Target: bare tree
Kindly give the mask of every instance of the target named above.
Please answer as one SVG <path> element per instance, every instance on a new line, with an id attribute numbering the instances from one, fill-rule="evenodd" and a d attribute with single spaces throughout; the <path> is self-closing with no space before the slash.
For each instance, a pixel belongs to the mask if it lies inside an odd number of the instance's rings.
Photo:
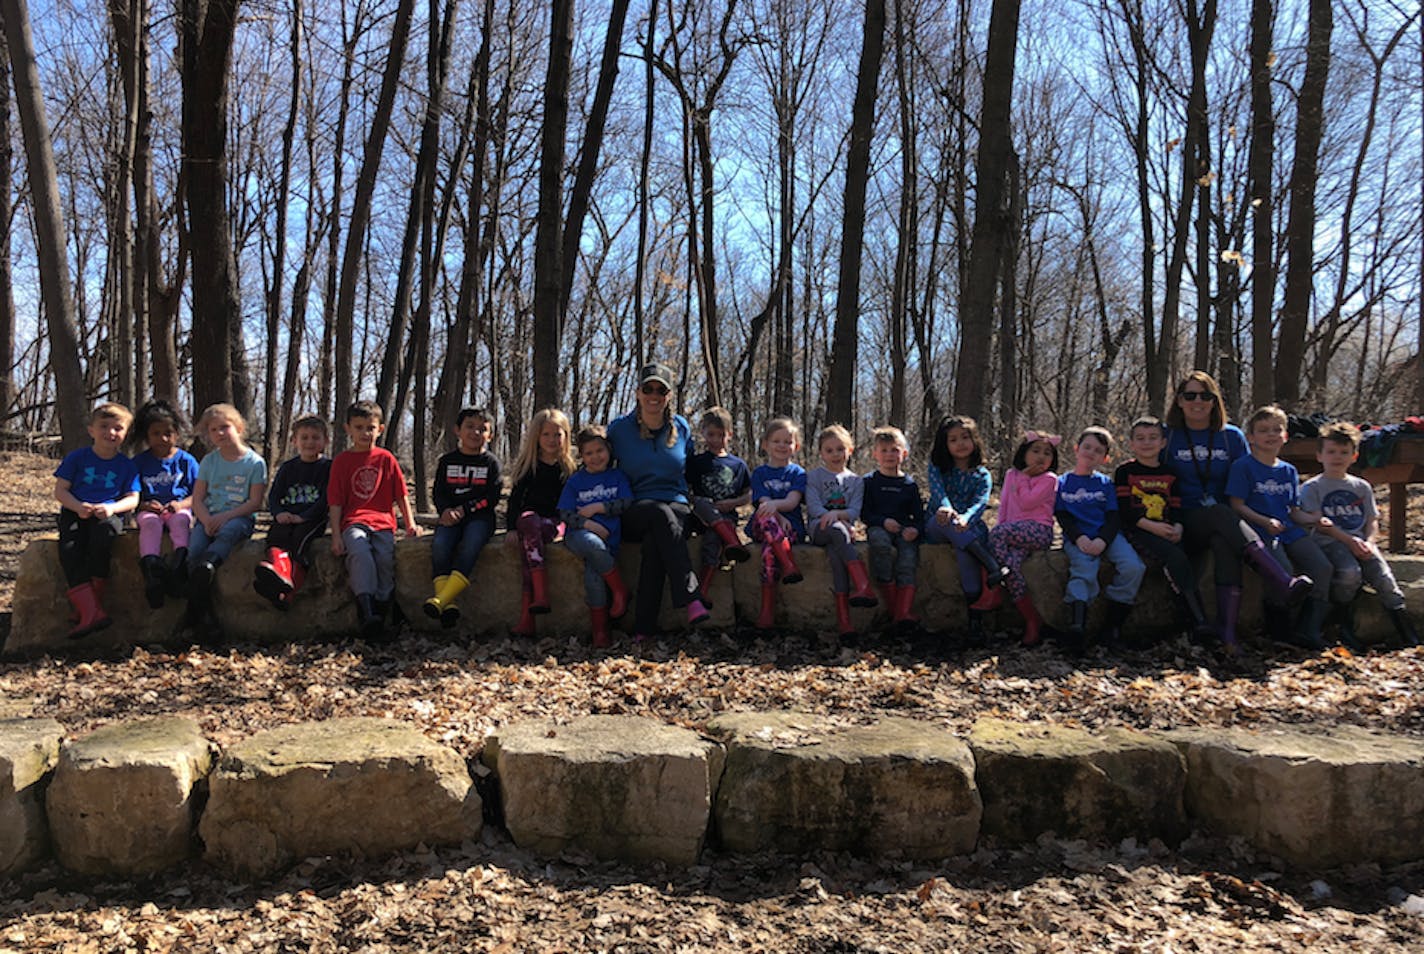
<path id="1" fill-rule="evenodd" d="M 8 419 L 17 395 L 15 375 L 16 360 L 16 318 L 11 261 L 12 205 L 12 122 L 11 75 L 8 45 L 0 31 L 0 366 L 0 422 Z"/>
<path id="2" fill-rule="evenodd" d="M 561 400 L 560 350 L 563 325 L 560 284 L 562 273 L 562 185 L 573 36 L 573 0 L 552 0 L 548 64 L 544 95 L 544 114 L 539 181 L 539 209 L 535 254 L 533 369 L 534 399 L 536 407 L 557 406 Z"/>
<path id="3" fill-rule="evenodd" d="M 1252 379 L 1253 402 L 1258 405 L 1268 403 L 1272 393 L 1273 334 L 1276 275 L 1273 245 L 1274 237 L 1274 181 L 1275 119 L 1271 84 L 1274 55 L 1272 51 L 1275 14 L 1274 0 L 1252 0 L 1250 57 L 1251 71 L 1251 129 L 1248 194 L 1252 217 L 1251 303 Z"/>

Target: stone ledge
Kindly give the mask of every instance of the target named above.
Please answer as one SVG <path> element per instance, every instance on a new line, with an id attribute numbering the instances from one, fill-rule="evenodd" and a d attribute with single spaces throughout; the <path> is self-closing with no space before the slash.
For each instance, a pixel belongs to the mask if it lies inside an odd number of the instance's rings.
<path id="1" fill-rule="evenodd" d="M 13 601 L 12 629 L 4 648 L 8 654 L 32 654 L 74 648 L 93 649 L 181 641 L 182 600 L 171 600 L 158 612 L 144 604 L 137 562 L 137 534 L 128 533 L 117 543 L 107 604 L 116 624 L 77 642 L 66 639 L 68 607 L 54 539 L 34 540 L 22 554 Z M 312 573 L 287 612 L 278 611 L 252 590 L 253 570 L 264 554 L 261 539 L 241 547 L 218 574 L 217 612 L 228 637 L 267 643 L 293 639 L 334 640 L 355 634 L 357 620 L 342 565 L 320 544 Z M 501 534 L 483 551 L 470 588 L 460 597 L 461 621 L 450 638 L 477 638 L 504 634 L 517 621 L 521 578 L 517 555 Z M 803 544 L 795 549 L 804 582 L 778 588 L 778 619 L 796 628 L 832 632 L 835 622 L 828 563 L 822 549 Z M 916 608 L 929 628 L 945 629 L 964 625 L 967 608 L 949 545 L 922 546 Z M 551 590 L 557 595 L 550 614 L 538 618 L 539 633 L 574 637 L 589 632 L 580 561 L 557 543 L 547 549 Z M 754 559 L 714 575 L 710 588 L 714 627 L 753 620 L 760 608 L 759 548 L 753 546 Z M 426 633 L 441 634 L 440 625 L 424 616 L 420 606 L 430 594 L 429 535 L 397 544 L 397 602 L 412 626 Z M 1030 591 L 1049 622 L 1066 622 L 1062 596 L 1067 577 L 1067 559 L 1060 550 L 1032 555 L 1025 565 Z M 1176 612 L 1173 598 L 1161 574 L 1150 572 L 1126 628 L 1131 633 L 1171 632 Z M 1395 557 L 1390 560 L 1413 614 L 1424 617 L 1424 557 Z M 1377 599 L 1366 595 L 1358 601 L 1357 630 L 1366 641 L 1393 632 Z M 1246 572 L 1241 625 L 1249 631 L 1261 618 L 1260 586 L 1254 574 Z M 637 585 L 639 545 L 627 543 L 620 554 L 620 566 L 630 589 Z M 886 621 L 884 608 L 851 610 L 857 625 L 867 628 Z M 661 626 L 673 632 L 684 627 L 684 615 L 665 598 Z M 994 615 L 994 622 L 1010 629 L 1021 625 L 1017 611 L 1007 606 Z M 1215 608 L 1209 561 L 1199 577 L 1209 612 Z M 695 564 L 699 541 L 687 544 Z"/>
<path id="2" fill-rule="evenodd" d="M 31 865 L 43 856 L 48 847 L 48 828 L 44 806 L 45 790 L 57 763 L 64 730 L 56 720 L 46 718 L 40 719 L 0 718 L 0 879 Z"/>

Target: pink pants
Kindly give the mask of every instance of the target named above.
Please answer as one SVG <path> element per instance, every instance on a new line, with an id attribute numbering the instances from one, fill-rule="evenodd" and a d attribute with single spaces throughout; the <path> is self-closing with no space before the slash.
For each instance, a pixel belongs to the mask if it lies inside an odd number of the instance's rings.
<path id="1" fill-rule="evenodd" d="M 171 513 L 138 512 L 136 519 L 139 530 L 141 556 L 157 556 L 161 554 L 162 534 L 166 526 L 175 549 L 188 547 L 193 518 L 190 510 L 181 510 Z"/>
<path id="2" fill-rule="evenodd" d="M 780 569 L 776 559 L 773 547 L 779 541 L 786 538 L 786 534 L 778 519 L 773 515 L 756 514 L 749 524 L 749 534 L 753 540 L 763 544 L 760 580 L 763 585 L 774 584 L 780 577 Z"/>

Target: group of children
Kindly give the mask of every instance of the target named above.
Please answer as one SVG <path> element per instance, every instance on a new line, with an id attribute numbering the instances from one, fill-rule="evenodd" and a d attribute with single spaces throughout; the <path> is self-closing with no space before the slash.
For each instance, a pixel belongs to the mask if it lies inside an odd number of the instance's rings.
<path id="1" fill-rule="evenodd" d="M 704 594 L 718 568 L 752 558 L 733 523 L 741 507 L 752 506 L 745 532 L 762 546 L 760 629 L 774 626 L 778 587 L 802 581 L 792 547 L 803 541 L 825 548 L 841 634 L 855 632 L 849 608 L 884 605 L 893 623 L 911 627 L 921 542 L 950 543 L 969 608 L 967 636 L 972 644 L 985 640 L 983 616 L 1010 597 L 1025 622 L 1024 645 L 1037 645 L 1048 630 L 1021 573 L 1026 557 L 1051 545 L 1056 521 L 1069 563 L 1065 646 L 1081 651 L 1103 560 L 1113 568 L 1100 640 L 1116 642 L 1150 563 L 1162 568 L 1196 637 L 1220 633 L 1208 620 L 1183 541 L 1179 476 L 1164 456 L 1166 429 L 1156 417 L 1134 420 L 1127 437 L 1133 457 L 1106 476 L 1114 439 L 1104 427 L 1085 427 L 1072 446 L 1073 466 L 1059 476 L 1059 436 L 1028 430 L 1017 447 L 1001 488 L 997 524 L 986 526 L 992 483 L 976 422 L 965 416 L 948 416 L 937 429 L 928 462 L 929 506 L 906 468 L 911 448 L 898 427 L 877 427 L 871 434 L 872 471 L 853 472 L 854 438 L 839 424 L 824 428 L 815 438 L 819 464 L 808 473 L 797 461 L 801 432 L 791 420 L 777 417 L 766 424 L 759 444 L 766 461 L 753 469 L 731 453 L 732 418 L 723 408 L 710 408 L 698 423 L 704 449 L 686 462 L 687 482 L 703 539 L 700 578 Z M 92 444 L 67 455 L 55 472 L 62 562 L 76 639 L 111 623 L 103 605 L 111 548 L 127 512 L 136 513 L 145 598 L 156 609 L 167 596 L 186 595 L 194 625 L 216 629 L 211 603 L 215 575 L 234 548 L 251 536 L 264 499 L 273 519 L 252 585 L 275 606 L 284 609 L 304 581 L 316 541 L 329 529 L 333 554 L 344 558 L 363 636 L 381 636 L 394 590 L 397 515 L 409 536 L 419 535 L 403 473 L 392 454 L 378 445 L 383 411 L 371 401 L 357 401 L 344 414 L 350 448 L 330 460 L 326 422 L 303 415 L 291 425 L 295 455 L 279 467 L 268 491 L 267 464 L 244 443 L 244 418 L 228 403 L 207 407 L 196 428 L 211 448 L 200 463 L 179 446 L 185 430 L 182 414 L 162 400 L 143 405 L 135 422 L 120 404 L 100 404 L 88 425 Z M 1418 643 L 1400 589 L 1373 540 L 1377 522 L 1372 487 L 1347 471 L 1358 455 L 1359 431 L 1343 423 L 1322 430 L 1318 457 L 1324 472 L 1301 486 L 1296 469 L 1278 456 L 1286 437 L 1286 416 L 1274 406 L 1253 413 L 1246 426 L 1250 453 L 1232 463 L 1226 490 L 1234 511 L 1257 528 L 1274 559 L 1309 576 L 1309 596 L 1296 618 L 1281 609 L 1267 614 L 1280 635 L 1319 649 L 1326 617 L 1335 609 L 1343 642 L 1354 647 L 1353 600 L 1363 581 L 1376 589 L 1404 644 Z M 634 500 L 628 478 L 617 469 L 605 429 L 587 426 L 574 435 L 566 414 L 550 407 L 531 420 L 511 475 L 506 539 L 521 555 L 523 605 L 515 632 L 532 636 L 537 616 L 551 611 L 544 548 L 559 537 L 582 562 L 594 646 L 610 644 L 610 620 L 625 614 L 629 594 L 617 567 L 621 514 Z M 432 493 L 437 513 L 431 554 L 433 591 L 422 610 L 451 628 L 481 551 L 493 536 L 503 485 L 502 465 L 488 449 L 495 428 L 487 411 L 461 409 L 453 427 L 458 446 L 437 462 Z M 869 568 L 854 545 L 856 523 L 865 526 Z M 162 557 L 163 532 L 170 536 L 172 553 Z M 123 450 L 143 446 L 131 460 Z"/>

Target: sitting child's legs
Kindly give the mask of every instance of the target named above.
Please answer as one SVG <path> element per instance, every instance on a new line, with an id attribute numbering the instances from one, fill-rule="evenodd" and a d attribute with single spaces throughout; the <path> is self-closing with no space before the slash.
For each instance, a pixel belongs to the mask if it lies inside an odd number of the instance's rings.
<path id="1" fill-rule="evenodd" d="M 1340 603 L 1351 603 L 1358 593 L 1364 581 L 1364 574 L 1362 564 L 1354 555 L 1345 543 L 1329 538 L 1319 541 L 1320 549 L 1331 565 L 1330 594 L 1332 601 Z"/>
<path id="2" fill-rule="evenodd" d="M 601 537 L 589 530 L 580 528 L 566 531 L 564 542 L 569 551 L 580 558 L 584 565 L 583 576 L 586 602 L 589 607 L 604 607 L 607 602 L 607 588 L 604 577 L 616 567 L 616 560 Z"/>
<path id="3" fill-rule="evenodd" d="M 143 511 L 136 515 L 135 520 L 139 533 L 139 543 L 140 557 L 159 556 L 161 552 L 162 537 L 165 523 L 165 515 L 158 513 Z"/>
<path id="4" fill-rule="evenodd" d="M 1133 605 L 1146 571 L 1146 565 L 1125 536 L 1118 534 L 1108 546 L 1103 555 L 1114 567 L 1115 571 L 1113 579 L 1106 589 L 1104 594 L 1113 602 L 1126 605 Z"/>

